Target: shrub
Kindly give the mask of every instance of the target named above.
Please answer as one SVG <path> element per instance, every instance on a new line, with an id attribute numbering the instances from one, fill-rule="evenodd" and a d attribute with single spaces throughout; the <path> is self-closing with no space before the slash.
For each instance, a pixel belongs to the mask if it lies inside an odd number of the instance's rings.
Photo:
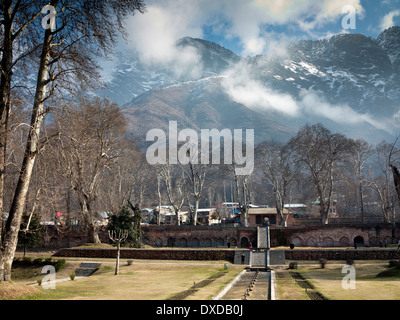
<path id="1" fill-rule="evenodd" d="M 325 259 L 320 259 L 319 261 L 321 269 L 324 269 L 326 264 L 327 264 L 327 260 Z"/>
<path id="2" fill-rule="evenodd" d="M 389 268 L 400 268 L 400 261 L 394 260 L 390 260 L 389 263 Z"/>
<path id="3" fill-rule="evenodd" d="M 32 259 L 29 257 L 23 257 L 22 260 L 23 264 L 26 265 L 31 265 L 32 263 Z"/>
<path id="4" fill-rule="evenodd" d="M 292 242 L 292 244 L 290 244 L 290 248 L 292 251 L 295 247 L 295 246 Z"/>
<path id="5" fill-rule="evenodd" d="M 346 262 L 347 265 L 352 266 L 354 264 L 354 260 L 352 259 L 347 259 Z"/>
<path id="6" fill-rule="evenodd" d="M 56 272 L 60 271 L 61 270 L 65 267 L 66 260 L 62 259 L 63 260 L 58 260 L 54 266 Z"/>
<path id="7" fill-rule="evenodd" d="M 289 269 L 298 269 L 298 263 L 296 262 L 290 262 L 289 265 Z"/>
<path id="8" fill-rule="evenodd" d="M 43 264 L 43 259 L 41 258 L 37 258 L 33 260 L 33 264 L 35 265 L 39 265 L 39 266 Z"/>
<path id="9" fill-rule="evenodd" d="M 133 260 L 128 260 L 127 263 L 128 266 L 131 266 L 133 264 Z"/>
<path id="10" fill-rule="evenodd" d="M 391 268 L 387 270 L 385 270 L 376 275 L 376 277 L 381 278 L 389 277 L 400 278 L 400 269 L 398 268 Z"/>
<path id="11" fill-rule="evenodd" d="M 37 282 L 38 286 L 41 286 L 42 284 L 42 280 L 44 279 L 39 278 L 38 280 L 37 278 Z"/>
<path id="12" fill-rule="evenodd" d="M 69 275 L 71 276 L 70 277 L 70 278 L 72 282 L 75 278 L 77 276 L 73 273 Z"/>

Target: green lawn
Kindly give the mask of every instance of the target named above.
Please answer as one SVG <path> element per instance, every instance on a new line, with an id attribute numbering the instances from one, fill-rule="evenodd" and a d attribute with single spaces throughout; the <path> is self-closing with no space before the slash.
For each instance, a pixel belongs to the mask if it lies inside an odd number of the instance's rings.
<path id="1" fill-rule="evenodd" d="M 57 283 L 55 289 L 46 289 L 36 286 L 38 293 L 23 296 L 18 299 L 41 300 L 120 300 L 165 300 L 191 288 L 194 284 L 199 283 L 221 272 L 225 272 L 225 274 L 204 287 L 197 288 L 196 292 L 186 298 L 199 300 L 210 299 L 218 294 L 236 275 L 242 271 L 243 267 L 228 264 L 228 270 L 224 270 L 224 261 L 181 262 L 177 261 L 173 262 L 136 261 L 128 267 L 126 261 L 122 260 L 118 277 L 114 275 L 114 261 L 108 259 L 103 261 L 100 270 L 90 277 Z M 16 269 L 13 280 L 19 284 L 31 285 L 35 283 L 37 278 L 41 277 L 40 270 L 30 270 Z M 67 261 L 65 269 L 56 274 L 57 279 L 67 278 L 80 263 L 75 261 Z"/>
<path id="2" fill-rule="evenodd" d="M 348 273 L 342 273 L 343 266 L 328 265 L 323 269 L 316 267 L 304 267 L 299 270 L 316 288 L 328 298 L 332 300 L 400 300 L 400 277 L 377 277 L 377 275 L 383 271 L 388 270 L 388 265 L 376 264 L 368 264 L 364 263 L 355 265 L 356 276 L 355 289 L 345 289 L 342 285 L 342 280 Z"/>

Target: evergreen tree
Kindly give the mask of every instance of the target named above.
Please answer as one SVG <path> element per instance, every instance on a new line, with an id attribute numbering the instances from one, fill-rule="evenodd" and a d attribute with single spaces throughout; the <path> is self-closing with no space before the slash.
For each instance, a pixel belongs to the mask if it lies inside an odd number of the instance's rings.
<path id="1" fill-rule="evenodd" d="M 141 240 L 142 232 L 140 227 L 141 219 L 141 211 L 139 210 L 133 214 L 129 206 L 123 206 L 118 213 L 110 217 L 107 229 L 112 230 L 118 232 L 122 230 L 128 230 L 128 236 L 126 244 L 132 247 L 140 248 L 141 244 Z"/>
<path id="2" fill-rule="evenodd" d="M 36 245 L 41 241 L 42 237 L 42 228 L 40 224 L 40 218 L 37 214 L 33 214 L 29 222 L 30 215 L 24 214 L 21 225 L 18 237 L 18 244 L 23 247 L 24 252 L 23 257 L 25 257 L 27 248 L 30 248 Z M 27 229 L 28 222 L 29 225 Z"/>

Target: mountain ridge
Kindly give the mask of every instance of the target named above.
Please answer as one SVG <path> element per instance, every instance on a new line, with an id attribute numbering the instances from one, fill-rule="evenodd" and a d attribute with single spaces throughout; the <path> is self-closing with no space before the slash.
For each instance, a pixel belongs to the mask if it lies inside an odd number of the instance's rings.
<path id="1" fill-rule="evenodd" d="M 338 130 L 352 138 L 364 138 L 373 143 L 386 139 L 391 139 L 400 129 L 398 122 L 400 111 L 399 99 L 400 93 L 400 27 L 394 27 L 383 31 L 376 40 L 360 34 L 341 34 L 322 40 L 308 40 L 289 45 L 287 55 L 278 57 L 259 56 L 244 58 L 215 43 L 200 39 L 185 37 L 176 42 L 179 48 L 194 48 L 202 71 L 196 75 L 190 73 L 191 66 L 177 78 L 166 66 L 153 70 L 138 64 L 139 58 L 133 57 L 135 67 L 126 63 L 126 69 L 115 76 L 113 85 L 126 95 L 133 95 L 129 102 L 117 92 L 118 101 L 129 120 L 130 132 L 141 142 L 145 141 L 145 133 L 152 128 L 166 128 L 170 120 L 178 121 L 179 126 L 200 129 L 239 129 L 252 128 L 256 130 L 256 140 L 287 140 L 302 126 L 308 123 L 322 123 L 332 131 Z M 112 89 L 103 93 L 113 100 Z M 289 114 L 290 107 L 298 114 Z M 129 76 L 128 68 L 135 69 Z"/>

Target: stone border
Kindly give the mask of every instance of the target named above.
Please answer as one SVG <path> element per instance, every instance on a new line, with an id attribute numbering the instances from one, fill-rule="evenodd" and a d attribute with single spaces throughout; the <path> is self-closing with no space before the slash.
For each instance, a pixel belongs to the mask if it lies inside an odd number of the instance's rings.
<path id="1" fill-rule="evenodd" d="M 237 275 L 220 293 L 215 297 L 211 300 L 221 300 L 232 287 L 235 283 L 239 281 L 243 275 L 247 272 L 247 269 L 245 269 Z"/>

